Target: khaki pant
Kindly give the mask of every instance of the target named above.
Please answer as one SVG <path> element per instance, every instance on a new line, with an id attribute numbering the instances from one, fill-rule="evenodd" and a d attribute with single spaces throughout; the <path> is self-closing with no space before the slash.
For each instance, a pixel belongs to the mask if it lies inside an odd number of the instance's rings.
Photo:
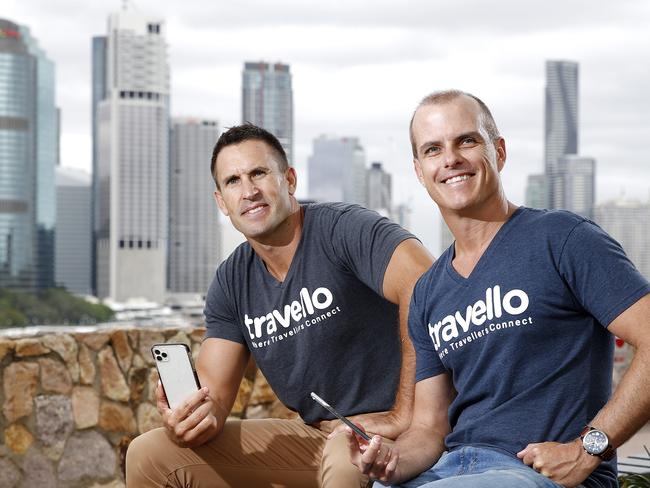
<path id="1" fill-rule="evenodd" d="M 369 482 L 349 460 L 346 436 L 340 435 L 328 441 L 326 433 L 297 420 L 262 419 L 258 420 L 228 421 L 220 435 L 208 443 L 197 448 L 180 448 L 169 439 L 163 428 L 152 430 L 136 438 L 128 448 L 126 463 L 126 474 L 127 488 L 165 487 L 184 488 L 211 487 L 254 488 L 258 487 L 289 488 L 364 488 Z"/>

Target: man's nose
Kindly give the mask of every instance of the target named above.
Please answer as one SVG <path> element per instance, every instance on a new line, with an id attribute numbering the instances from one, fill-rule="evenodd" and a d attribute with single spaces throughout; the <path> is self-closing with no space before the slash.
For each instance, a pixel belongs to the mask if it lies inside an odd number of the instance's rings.
<path id="1" fill-rule="evenodd" d="M 454 167 L 462 162 L 462 158 L 459 152 L 454 146 L 445 148 L 443 155 L 443 163 L 445 168 Z"/>
<path id="2" fill-rule="evenodd" d="M 242 179 L 243 198 L 249 199 L 253 198 L 259 193 L 259 189 L 251 178 L 246 177 Z"/>

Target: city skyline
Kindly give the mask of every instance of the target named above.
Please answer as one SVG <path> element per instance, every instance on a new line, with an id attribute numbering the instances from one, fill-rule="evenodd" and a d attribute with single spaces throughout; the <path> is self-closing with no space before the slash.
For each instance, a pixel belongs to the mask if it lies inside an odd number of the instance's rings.
<path id="1" fill-rule="evenodd" d="M 526 3 L 504 2 L 494 9 L 477 2 L 431 5 L 427 2 L 409 2 L 405 5 L 351 1 L 343 7 L 320 6 L 318 11 L 296 2 L 277 2 L 272 6 L 253 2 L 219 6 L 174 2 L 158 5 L 150 1 L 137 1 L 140 11 L 166 19 L 172 76 L 172 116 L 185 115 L 218 119 L 223 128 L 240 122 L 240 84 L 242 63 L 247 60 L 281 61 L 291 65 L 294 88 L 296 165 L 300 173 L 299 190 L 306 189 L 306 166 L 312 139 L 323 133 L 358 136 L 370 161 L 381 160 L 393 177 L 394 203 L 411 200 L 413 229 L 436 252 L 436 238 L 426 235 L 438 225 L 429 218 L 437 213 L 425 192 L 411 191 L 415 184 L 407 135 L 408 118 L 421 97 L 432 90 L 453 87 L 469 90 L 488 102 L 507 141 L 509 157 L 503 176 L 507 193 L 515 203 L 523 203 L 526 175 L 543 171 L 543 148 L 544 62 L 549 59 L 566 59 L 580 63 L 580 152 L 598 160 L 597 196 L 600 202 L 625 194 L 643 200 L 647 199 L 650 170 L 645 152 L 635 142 L 650 132 L 650 122 L 644 119 L 650 100 L 638 94 L 650 77 L 636 60 L 645 58 L 650 47 L 645 28 L 650 18 L 650 6 L 632 1 L 601 9 L 582 1 L 565 2 L 562 9 L 545 9 L 543 1 Z M 90 37 L 105 30 L 106 15 L 120 8 L 120 3 L 95 5 L 68 0 L 62 4 L 9 0 L 4 17 L 29 26 L 56 64 L 59 82 L 57 101 L 62 110 L 62 164 L 89 169 L 90 155 Z M 468 11 L 461 21 L 431 23 L 424 20 L 450 19 L 458 8 Z"/>

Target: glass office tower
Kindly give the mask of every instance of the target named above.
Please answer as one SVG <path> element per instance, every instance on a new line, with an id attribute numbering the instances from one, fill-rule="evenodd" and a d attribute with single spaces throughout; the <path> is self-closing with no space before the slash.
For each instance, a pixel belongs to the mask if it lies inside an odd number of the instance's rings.
<path id="1" fill-rule="evenodd" d="M 28 28 L 0 18 L 0 287 L 8 287 L 30 291 L 46 288 L 54 284 L 54 234 L 56 205 L 55 182 L 55 168 L 58 162 L 58 111 L 55 105 L 55 66 L 31 35 Z"/>

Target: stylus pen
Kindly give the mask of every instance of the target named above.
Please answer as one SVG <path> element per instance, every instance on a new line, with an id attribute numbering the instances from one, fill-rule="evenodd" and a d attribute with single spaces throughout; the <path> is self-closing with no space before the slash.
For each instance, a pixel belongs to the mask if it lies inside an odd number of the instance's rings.
<path id="1" fill-rule="evenodd" d="M 371 441 L 371 437 L 353 423 L 348 419 L 342 415 L 338 413 L 335 409 L 315 393 L 311 391 L 311 398 L 314 400 L 334 415 L 352 429 L 356 433 L 365 440 L 369 442 Z"/>

